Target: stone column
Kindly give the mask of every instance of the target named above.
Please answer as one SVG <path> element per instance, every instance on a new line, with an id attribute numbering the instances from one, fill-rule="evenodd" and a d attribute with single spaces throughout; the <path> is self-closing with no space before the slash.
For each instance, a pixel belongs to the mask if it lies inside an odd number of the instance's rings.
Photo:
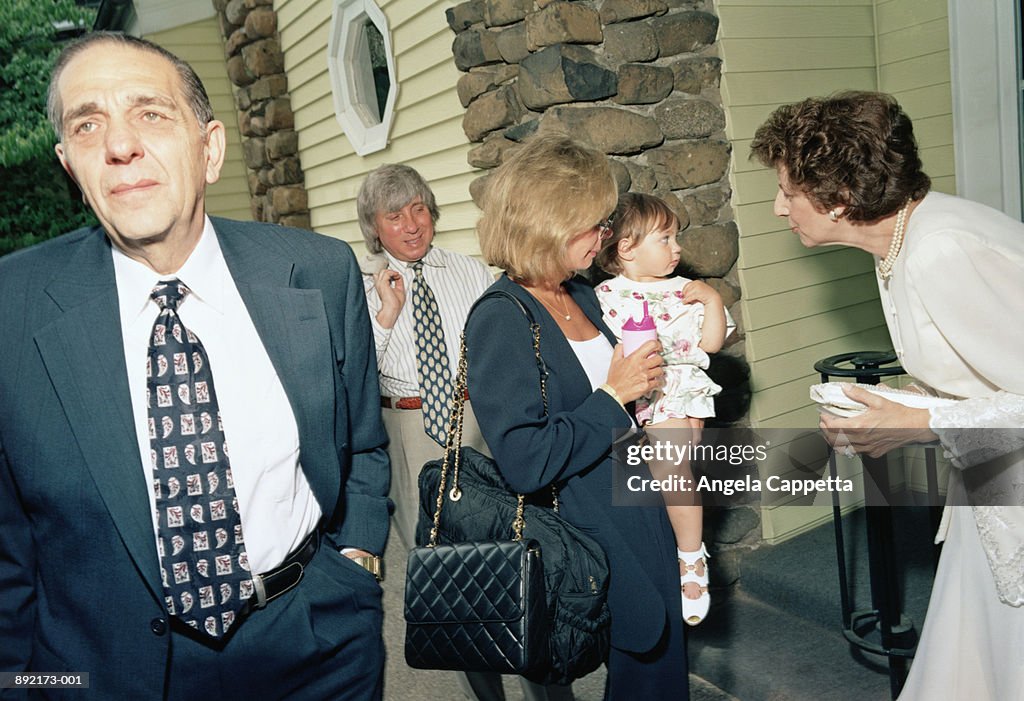
<path id="1" fill-rule="evenodd" d="M 499 165 L 507 151 L 536 130 L 561 129 L 610 155 L 620 189 L 656 194 L 672 206 L 686 230 L 679 239 L 684 253 L 680 271 L 715 285 L 733 311 L 740 294 L 734 268 L 738 253 L 738 233 L 729 204 L 728 166 L 731 148 L 724 134 L 725 120 L 719 89 L 721 60 L 716 56 L 717 17 L 711 12 L 711 0 L 535 0 L 469 0 L 447 10 L 447 20 L 455 35 L 452 49 L 456 65 L 463 73 L 458 83 L 458 97 L 466 110 L 462 125 L 469 141 L 479 143 L 469 154 L 470 165 L 487 170 Z M 486 173 L 470 188 L 478 203 Z M 742 352 L 742 339 L 732 352 Z"/>
<path id="2" fill-rule="evenodd" d="M 235 87 L 235 101 L 245 164 L 247 168 L 253 218 L 258 221 L 272 222 L 295 227 L 310 228 L 310 216 L 298 148 L 298 142 L 284 68 L 284 58 L 277 29 L 277 15 L 272 0 L 213 0 L 223 38 L 229 78 Z"/>
<path id="3" fill-rule="evenodd" d="M 720 92 L 721 65 L 716 46 L 718 23 L 711 0 L 469 0 L 447 9 L 447 22 L 455 34 L 452 50 L 457 68 L 462 72 L 456 91 L 465 111 L 463 126 L 467 139 L 477 144 L 468 155 L 469 164 L 485 170 L 494 169 L 519 142 L 536 131 L 559 129 L 609 155 L 620 191 L 648 192 L 662 198 L 676 213 L 684 230 L 678 238 L 683 250 L 679 274 L 704 280 L 718 290 L 740 327 L 710 373 L 730 394 L 721 405 L 742 407 L 726 421 L 745 424 L 749 392 L 739 305 L 740 289 L 735 267 L 738 256 L 738 231 L 731 208 L 728 166 L 732 147 L 725 135 L 725 117 Z M 718 553 L 748 547 L 760 538 L 758 511 L 741 507 L 723 514 Z M 718 558 L 718 583 L 735 581 L 734 557 Z M 470 192 L 479 206 L 487 172 L 472 183 Z"/>

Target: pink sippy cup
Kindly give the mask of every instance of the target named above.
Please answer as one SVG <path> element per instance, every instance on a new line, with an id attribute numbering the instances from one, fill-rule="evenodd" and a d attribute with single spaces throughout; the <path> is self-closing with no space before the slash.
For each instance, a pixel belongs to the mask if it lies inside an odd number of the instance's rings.
<path id="1" fill-rule="evenodd" d="M 659 339 L 654 319 L 649 314 L 647 300 L 643 304 L 643 316 L 639 322 L 630 317 L 623 325 L 621 334 L 624 356 L 628 356 L 647 341 Z"/>

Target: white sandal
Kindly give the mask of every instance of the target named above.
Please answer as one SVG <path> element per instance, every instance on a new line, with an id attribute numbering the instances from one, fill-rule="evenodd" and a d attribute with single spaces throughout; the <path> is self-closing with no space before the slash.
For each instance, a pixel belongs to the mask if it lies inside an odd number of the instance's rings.
<path id="1" fill-rule="evenodd" d="M 683 563 L 684 573 L 680 577 L 681 596 L 683 619 L 688 625 L 695 626 L 702 622 L 708 613 L 710 605 L 710 595 L 708 589 L 709 580 L 707 562 L 710 557 L 703 542 L 698 550 L 689 552 L 677 549 L 678 560 Z M 688 598 L 683 587 L 688 583 L 695 583 L 700 589 L 700 596 L 695 599 Z M 703 560 L 704 575 L 698 575 L 696 571 L 698 562 Z"/>

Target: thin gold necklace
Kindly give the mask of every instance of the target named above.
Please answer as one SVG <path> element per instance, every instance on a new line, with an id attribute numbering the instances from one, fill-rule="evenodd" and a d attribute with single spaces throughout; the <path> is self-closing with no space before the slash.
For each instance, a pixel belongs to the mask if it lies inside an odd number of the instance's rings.
<path id="1" fill-rule="evenodd" d="M 563 311 L 559 312 L 559 310 L 549 304 L 543 299 L 540 296 L 536 295 L 534 296 L 539 300 L 549 309 L 554 312 L 563 316 L 566 321 L 571 321 L 572 318 L 569 312 L 567 301 L 563 306 Z M 556 291 L 555 296 L 557 300 L 558 296 Z"/>

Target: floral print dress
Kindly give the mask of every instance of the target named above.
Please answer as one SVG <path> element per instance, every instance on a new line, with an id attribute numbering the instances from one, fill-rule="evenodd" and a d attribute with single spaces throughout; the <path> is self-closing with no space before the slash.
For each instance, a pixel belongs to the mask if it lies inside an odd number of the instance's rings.
<path id="1" fill-rule="evenodd" d="M 597 285 L 595 290 L 603 312 L 603 320 L 621 342 L 622 325 L 631 317 L 639 321 L 643 314 L 643 301 L 647 301 L 650 314 L 654 318 L 665 361 L 666 384 L 664 388 L 636 401 L 637 419 L 640 424 L 658 423 L 671 418 L 706 418 L 715 416 L 713 398 L 722 388 L 710 379 L 704 371 L 709 365 L 709 355 L 699 347 L 705 306 L 701 303 L 686 304 L 682 301 L 683 289 L 691 280 L 679 276 L 652 282 L 637 282 L 620 275 Z M 735 328 L 735 323 L 726 311 L 727 337 Z"/>

